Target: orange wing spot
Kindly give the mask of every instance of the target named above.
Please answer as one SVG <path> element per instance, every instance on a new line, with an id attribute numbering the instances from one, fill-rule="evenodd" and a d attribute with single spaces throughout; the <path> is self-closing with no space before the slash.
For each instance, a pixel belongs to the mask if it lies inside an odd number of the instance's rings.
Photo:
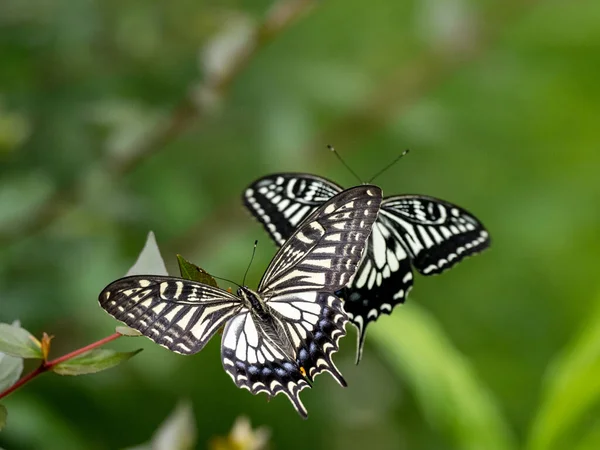
<path id="1" fill-rule="evenodd" d="M 299 370 L 303 377 L 306 377 L 307 376 L 306 371 L 304 368 L 305 367 L 300 367 Z"/>
<path id="2" fill-rule="evenodd" d="M 232 289 L 233 288 L 229 287 L 227 288 L 227 292 L 232 293 Z"/>

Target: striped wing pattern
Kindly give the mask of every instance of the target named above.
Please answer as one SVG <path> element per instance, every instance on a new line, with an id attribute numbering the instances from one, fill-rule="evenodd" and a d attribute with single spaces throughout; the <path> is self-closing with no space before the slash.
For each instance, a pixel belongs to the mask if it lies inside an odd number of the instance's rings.
<path id="1" fill-rule="evenodd" d="M 350 320 L 358 328 L 357 339 L 357 362 L 361 360 L 366 334 L 366 328 L 369 322 L 376 321 L 380 314 L 390 314 L 395 306 L 404 302 L 413 285 L 413 275 L 409 258 L 398 230 L 382 215 L 381 211 L 368 242 L 368 247 L 357 271 L 353 281 L 339 291 L 338 295 L 345 300 L 344 306 Z"/>
<path id="2" fill-rule="evenodd" d="M 281 295 L 289 291 L 324 289 L 334 292 L 347 284 L 355 273 L 378 213 L 382 199 L 379 187 L 366 185 L 343 191 L 334 197 L 334 201 L 329 201 L 310 216 L 300 226 L 287 240 L 285 244 L 275 256 L 264 274 L 259 286 L 259 291 Z"/>
<path id="3" fill-rule="evenodd" d="M 269 396 L 285 394 L 302 417 L 307 417 L 307 412 L 299 397 L 300 391 L 309 386 L 315 376 L 326 370 L 341 384 L 346 384 L 330 357 L 338 350 L 338 341 L 345 333 L 345 325 L 348 320 L 341 301 L 334 293 L 350 281 L 362 257 L 371 228 L 377 217 L 382 199 L 381 190 L 374 186 L 359 186 L 334 196 L 306 218 L 275 256 L 264 275 L 257 292 L 241 286 L 236 295 L 212 286 L 175 277 L 155 276 L 131 276 L 120 279 L 108 285 L 99 296 L 100 305 L 109 313 L 159 344 L 179 353 L 190 354 L 199 352 L 221 326 L 225 325 L 221 349 L 223 366 L 236 385 L 253 393 L 265 392 Z"/>
<path id="4" fill-rule="evenodd" d="M 237 314 L 243 307 L 240 299 L 224 290 L 200 283 L 175 277 L 159 276 L 129 276 L 118 280 L 108 285 L 99 296 L 100 305 L 111 315 L 161 345 L 172 351 L 183 354 L 192 354 L 201 350 L 210 339 L 226 321 Z"/>
<path id="5" fill-rule="evenodd" d="M 269 305 L 276 311 L 286 310 L 287 315 L 275 313 L 275 328 L 280 334 L 269 333 L 269 326 L 262 321 L 252 317 L 252 313 L 240 314 L 227 323 L 222 343 L 222 357 L 223 367 L 237 385 L 255 394 L 263 392 L 271 397 L 281 393 L 288 397 L 295 408 L 302 417 L 307 418 L 307 411 L 298 394 L 304 389 L 309 387 L 315 376 L 325 370 L 329 371 L 340 384 L 345 386 L 345 381 L 333 364 L 331 356 L 338 348 L 338 341 L 345 333 L 344 327 L 347 322 L 339 297 L 329 294 L 311 292 L 317 300 L 290 302 L 286 306 L 273 304 Z M 287 346 L 278 341 L 281 336 L 286 336 L 291 347 L 288 353 L 285 350 Z"/>
<path id="6" fill-rule="evenodd" d="M 230 321 L 225 330 L 222 346 L 223 365 L 236 384 L 254 393 L 265 392 L 270 396 L 282 393 L 286 395 L 301 415 L 306 418 L 306 410 L 299 397 L 300 390 L 309 387 L 315 376 L 324 371 L 328 372 L 343 386 L 347 385 L 332 360 L 332 354 L 339 349 L 338 342 L 345 333 L 345 325 L 348 319 L 340 300 L 334 293 L 350 281 L 365 250 L 367 240 L 381 204 L 381 190 L 374 186 L 360 186 L 338 194 L 307 218 L 285 243 L 273 259 L 262 278 L 257 294 L 264 298 L 268 314 L 262 315 L 254 308 L 246 318 L 237 317 Z"/>
<path id="7" fill-rule="evenodd" d="M 243 198 L 244 204 L 251 213 L 259 219 L 274 241 L 280 246 L 292 235 L 298 225 L 309 215 L 324 203 L 334 196 L 343 191 L 341 187 L 327 180 L 309 175 L 301 175 L 293 173 L 284 173 L 258 180 L 250 187 L 246 189 Z"/>
<path id="8" fill-rule="evenodd" d="M 410 195 L 387 197 L 382 205 L 382 216 L 390 221 L 399 232 L 411 257 L 413 266 L 424 275 L 438 274 L 451 267 L 465 258 L 486 249 L 490 244 L 490 238 L 488 232 L 478 220 L 467 211 L 453 204 L 433 197 Z"/>
<path id="9" fill-rule="evenodd" d="M 291 298 L 280 297 L 270 302 L 269 306 L 277 312 L 279 316 L 285 317 L 285 330 L 294 346 L 298 348 L 297 355 L 299 366 L 305 368 L 308 380 L 313 381 L 316 376 L 323 372 L 329 372 L 341 386 L 346 386 L 345 380 L 332 361 L 332 354 L 339 349 L 338 343 L 340 338 L 345 335 L 345 326 L 348 320 L 343 308 L 341 300 L 333 294 L 322 292 L 306 292 Z"/>
<path id="10" fill-rule="evenodd" d="M 413 284 L 412 266 L 423 275 L 434 275 L 450 268 L 466 257 L 477 253 L 490 246 L 489 235 L 481 223 L 467 211 L 451 203 L 432 197 L 417 195 L 402 195 L 385 198 L 382 203 L 380 213 L 368 241 L 368 247 L 352 281 L 335 293 L 344 299 L 344 308 L 350 320 L 358 329 L 357 362 L 361 357 L 368 323 L 376 320 L 382 314 L 390 314 L 395 306 L 404 302 Z M 313 175 L 288 173 L 267 176 L 256 181 L 247 188 L 244 194 L 244 203 L 253 215 L 260 221 L 276 243 L 281 245 L 296 226 L 288 220 L 302 206 L 316 208 L 321 197 L 339 192 L 342 188 L 330 181 Z"/>

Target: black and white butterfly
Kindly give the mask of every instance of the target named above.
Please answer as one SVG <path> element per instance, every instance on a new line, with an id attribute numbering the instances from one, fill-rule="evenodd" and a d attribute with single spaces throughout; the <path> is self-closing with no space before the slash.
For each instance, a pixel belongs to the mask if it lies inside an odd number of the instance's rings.
<path id="1" fill-rule="evenodd" d="M 423 275 L 438 274 L 453 266 L 467 256 L 480 252 L 489 246 L 490 240 L 488 233 L 481 223 L 467 211 L 453 204 L 436 198 L 419 195 L 398 195 L 384 198 L 365 253 L 353 281 L 336 293 L 344 300 L 344 308 L 352 322 L 358 328 L 357 363 L 361 360 L 367 324 L 378 319 L 380 314 L 390 314 L 395 306 L 404 302 L 413 284 L 412 266 Z M 277 173 L 258 179 L 245 190 L 243 197 L 244 204 L 263 225 L 275 242 L 281 246 L 312 211 L 344 189 L 340 186 L 322 177 L 299 173 Z"/>
<path id="2" fill-rule="evenodd" d="M 99 295 L 100 305 L 114 317 L 174 352 L 190 355 L 201 350 L 212 336 L 224 325 L 221 349 L 223 367 L 237 385 L 255 394 L 265 392 L 269 397 L 282 393 L 288 397 L 301 416 L 307 417 L 307 412 L 299 397 L 299 392 L 310 385 L 316 375 L 327 370 L 343 387 L 346 383 L 330 358 L 338 349 L 338 341 L 345 333 L 345 325 L 348 320 L 340 299 L 334 294 L 351 280 L 356 271 L 378 213 L 382 199 L 381 190 L 375 186 L 360 186 L 339 193 L 311 214 L 278 251 L 263 276 L 256 292 L 244 286 L 239 288 L 236 295 L 210 285 L 174 277 L 160 276 L 129 276 L 111 283 Z"/>

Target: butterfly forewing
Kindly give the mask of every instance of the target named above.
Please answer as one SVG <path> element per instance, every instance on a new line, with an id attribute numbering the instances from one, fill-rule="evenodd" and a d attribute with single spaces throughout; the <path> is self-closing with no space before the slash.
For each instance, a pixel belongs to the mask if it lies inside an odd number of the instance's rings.
<path id="1" fill-rule="evenodd" d="M 421 273 L 425 275 L 437 274 L 453 266 L 466 257 L 477 253 L 489 247 L 490 243 L 489 234 L 478 220 L 467 211 L 457 206 L 445 201 L 431 197 L 411 195 L 404 195 L 386 198 L 383 203 L 381 213 L 382 219 L 387 219 L 400 234 L 405 244 L 407 251 L 411 254 L 414 267 Z"/>
<path id="2" fill-rule="evenodd" d="M 208 341 L 226 321 L 237 314 L 243 308 L 240 299 L 224 290 L 193 281 L 173 277 L 159 276 L 131 276 L 117 280 L 106 287 L 99 296 L 100 305 L 112 316 L 137 330 L 157 343 L 177 353 L 192 354 L 201 350 Z"/>
<path id="3" fill-rule="evenodd" d="M 281 246 L 293 233 L 298 225 L 316 209 L 344 189 L 337 185 L 321 178 L 302 174 L 284 173 L 265 177 L 255 182 L 244 192 L 243 201 L 246 207 L 258 218 L 274 241 Z"/>
<path id="4" fill-rule="evenodd" d="M 381 202 L 381 190 L 374 186 L 365 185 L 343 191 L 312 214 L 289 238 L 271 262 L 260 283 L 259 290 L 267 293 L 272 292 L 276 295 L 283 295 L 288 290 L 326 290 L 333 293 L 347 284 L 355 273 L 378 213 Z"/>
<path id="5" fill-rule="evenodd" d="M 378 319 L 380 314 L 390 314 L 393 308 L 404 301 L 413 284 L 412 264 L 422 275 L 435 275 L 451 267 L 466 257 L 489 247 L 489 235 L 481 223 L 472 215 L 465 210 L 448 202 L 431 197 L 416 195 L 402 195 L 383 199 L 380 213 L 368 242 L 368 248 L 351 283 L 342 288 L 337 294 L 345 300 L 344 307 L 351 321 L 359 329 L 357 359 L 361 357 L 367 324 Z M 280 245 L 291 236 L 297 224 L 290 221 L 295 211 L 308 211 L 317 206 L 322 197 L 332 196 L 343 188 L 327 180 L 313 175 L 288 173 L 271 175 L 258 180 L 245 191 L 244 201 L 249 210 L 263 225 L 275 242 Z"/>

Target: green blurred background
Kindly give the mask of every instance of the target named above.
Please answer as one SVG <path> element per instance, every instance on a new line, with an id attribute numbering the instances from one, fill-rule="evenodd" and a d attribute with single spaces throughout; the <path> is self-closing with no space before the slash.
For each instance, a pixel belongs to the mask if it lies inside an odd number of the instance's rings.
<path id="1" fill-rule="evenodd" d="M 332 143 L 354 169 L 367 179 L 408 147 L 412 153 L 377 180 L 386 194 L 423 193 L 452 201 L 474 212 L 492 232 L 493 248 L 438 277 L 418 277 L 408 303 L 370 327 L 363 363 L 354 366 L 355 334 L 352 328 L 335 358 L 350 387 L 341 390 L 327 374 L 301 395 L 310 413 L 303 422 L 282 395 L 270 402 L 236 388 L 220 366 L 218 337 L 195 357 L 177 356 L 145 339 L 121 339 L 109 347 L 145 350 L 126 364 L 100 374 L 72 378 L 46 374 L 5 400 L 10 420 L 0 439 L 5 449 L 115 449 L 146 442 L 180 399 L 191 399 L 198 425 L 198 448 L 205 448 L 213 436 L 226 435 L 236 417 L 247 414 L 253 424 L 269 426 L 274 449 L 600 449 L 600 205 L 600 5 L 599 1 L 389 0 L 280 1 L 2 0 L 0 7 L 0 322 L 18 320 L 33 334 L 53 333 L 53 355 L 58 356 L 112 333 L 116 322 L 100 309 L 95 297 L 106 284 L 124 274 L 139 254 L 149 230 L 153 230 L 170 272 L 176 274 L 176 252 L 216 275 L 240 281 L 257 238 L 260 242 L 248 285 L 255 286 L 276 249 L 262 230 L 241 208 L 240 193 L 253 179 L 273 171 L 307 171 L 350 186 L 357 182 L 324 147 Z"/>

